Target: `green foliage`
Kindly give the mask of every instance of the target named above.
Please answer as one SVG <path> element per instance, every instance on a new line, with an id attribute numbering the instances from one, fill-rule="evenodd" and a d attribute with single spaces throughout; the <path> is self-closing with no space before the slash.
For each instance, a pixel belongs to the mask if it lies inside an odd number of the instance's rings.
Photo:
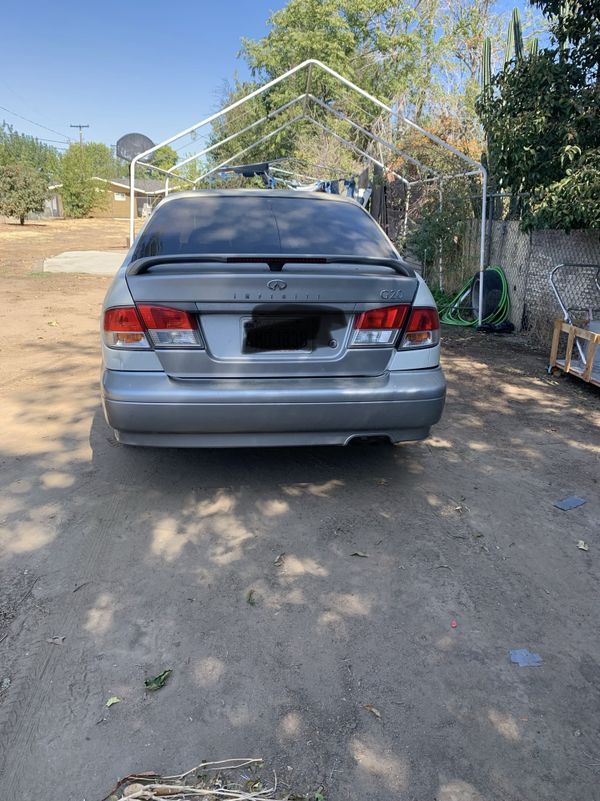
<path id="1" fill-rule="evenodd" d="M 87 216 L 96 208 L 101 208 L 105 206 L 108 200 L 108 194 L 106 186 L 93 178 L 108 179 L 116 175 L 116 163 L 109 148 L 105 144 L 91 142 L 85 143 L 81 148 L 79 144 L 72 144 L 63 156 L 61 161 L 60 170 L 61 195 L 63 200 L 65 215 L 69 217 L 81 218 Z"/>
<path id="2" fill-rule="evenodd" d="M 267 36 L 260 40 L 242 39 L 242 52 L 254 76 L 268 81 L 308 58 L 321 58 L 327 52 L 327 62 L 335 69 L 343 69 L 356 50 L 358 45 L 356 25 L 352 27 L 347 16 L 340 13 L 340 3 L 336 0 L 290 0 L 284 8 L 273 13 L 268 22 L 271 28 Z"/>
<path id="3" fill-rule="evenodd" d="M 177 162 L 178 158 L 177 152 L 169 146 L 164 146 L 158 150 L 152 155 L 151 164 L 163 170 L 167 170 L 174 166 Z"/>
<path id="4" fill-rule="evenodd" d="M 32 137 L 19 133 L 3 122 L 0 126 L 0 166 L 27 164 L 37 170 L 45 179 L 48 185 L 56 180 L 59 169 L 59 154 L 56 149 Z"/>
<path id="5" fill-rule="evenodd" d="M 386 103 L 399 106 L 405 114 L 429 126 L 433 120 L 451 120 L 460 134 L 452 142 L 461 148 L 464 140 L 477 155 L 481 152 L 481 130 L 474 111 L 483 39 L 496 31 L 495 17 L 490 12 L 490 0 L 457 0 L 449 7 L 440 0 L 292 0 L 269 17 L 269 34 L 258 40 L 243 39 L 241 54 L 248 64 L 254 81 L 235 81 L 224 90 L 223 103 L 229 104 L 307 59 L 315 56 Z M 304 72 L 224 116 L 213 125 L 211 145 L 236 134 L 306 90 L 306 76 Z M 353 93 L 321 70 L 312 69 L 309 92 L 366 126 L 391 137 L 390 122 L 377 106 Z M 298 122 L 234 160 L 239 161 L 263 160 L 280 156 L 312 156 L 324 137 L 314 124 Z M 207 156 L 206 167 L 215 167 L 302 112 L 301 102 L 216 148 Z M 363 150 L 373 149 L 366 137 L 332 114 L 311 104 L 311 114 Z M 357 163 L 356 154 L 330 137 L 326 147 L 339 161 Z"/>
<path id="6" fill-rule="evenodd" d="M 262 123 L 251 128 L 247 133 L 239 133 L 256 122 L 290 98 L 281 99 L 259 96 L 252 102 L 235 109 L 224 117 L 217 119 L 213 125 L 209 145 L 214 145 L 222 139 L 232 136 L 236 137 L 228 143 L 221 145 L 210 153 L 205 166 L 210 167 L 223 163 L 239 152 L 249 148 L 247 155 L 243 152 L 239 159 L 235 159 L 235 163 L 275 157 L 289 154 L 290 144 L 293 140 L 293 129 L 288 129 L 280 135 L 276 135 L 258 149 L 252 147 L 257 139 L 273 131 L 286 120 L 301 113 L 301 108 L 298 104 L 287 113 L 283 113 L 270 122 Z M 225 88 L 223 103 L 230 104 L 243 97 L 257 87 L 253 82 L 241 82 L 235 79 L 234 84 Z"/>
<path id="7" fill-rule="evenodd" d="M 94 142 L 88 142 L 83 145 L 83 149 L 85 160 L 94 176 L 105 178 L 110 178 L 115 176 L 116 164 L 117 163 L 110 148 L 102 143 Z M 79 148 L 79 145 L 74 145 L 68 150 Z"/>
<path id="8" fill-rule="evenodd" d="M 23 164 L 13 164 L 0 167 L 0 214 L 19 219 L 21 225 L 24 224 L 26 215 L 30 212 L 43 212 L 47 191 L 47 183 L 43 174 L 27 163 Z"/>
<path id="9" fill-rule="evenodd" d="M 556 45 L 510 62 L 493 78 L 490 89 L 482 93 L 478 102 L 478 109 L 488 137 L 489 149 L 488 157 L 494 185 L 501 190 L 524 194 L 522 219 L 524 229 L 552 227 L 566 230 L 598 226 L 598 199 L 600 191 L 600 173 L 598 155 L 600 151 L 600 108 L 597 79 L 600 48 L 595 50 L 595 62 L 590 51 L 599 44 L 597 5 L 586 0 L 574 0 L 570 3 L 536 2 L 547 13 L 556 13 L 551 22 Z M 595 25 L 582 17 L 584 11 L 597 18 Z"/>
<path id="10" fill-rule="evenodd" d="M 290 0 L 284 8 L 272 14 L 269 20 L 270 30 L 267 36 L 258 40 L 242 39 L 242 52 L 254 76 L 261 81 L 272 79 L 309 58 L 324 60 L 331 67 L 385 101 L 400 103 L 419 118 L 426 110 L 435 86 L 441 95 L 444 79 L 438 71 L 447 55 L 462 59 L 465 50 L 458 43 L 472 37 L 473 26 L 481 24 L 468 10 L 474 5 L 482 9 L 490 4 L 469 2 L 451 30 L 444 27 L 448 18 L 440 0 L 404 0 L 393 2 L 389 0 Z M 332 96 L 343 97 L 344 91 L 333 79 L 319 71 L 315 71 L 311 92 L 327 101 Z M 357 106 L 352 113 L 363 111 L 366 117 L 373 116 L 377 109 L 350 94 Z M 289 87 L 290 96 L 304 86 L 302 76 L 297 84 Z"/>
<path id="11" fill-rule="evenodd" d="M 538 56 L 518 63 L 510 63 L 492 79 L 492 92 L 482 97 L 479 106 L 480 114 L 491 143 L 489 156 L 497 181 L 498 188 L 515 192 L 529 192 L 552 181 L 561 171 L 561 150 L 574 130 L 572 125 L 577 116 L 577 97 L 571 92 L 572 82 L 578 77 L 568 74 L 574 70 L 567 65 L 557 62 L 550 51 L 542 51 Z"/>
<path id="12" fill-rule="evenodd" d="M 150 691 L 155 691 L 164 687 L 169 677 L 173 673 L 172 669 L 167 669 L 162 671 L 158 676 L 144 680 L 144 684 L 145 688 Z"/>
<path id="13" fill-rule="evenodd" d="M 324 180 L 354 175 L 358 174 L 363 168 L 358 155 L 324 131 L 310 127 L 300 131 L 294 142 L 294 157 L 305 161 L 306 182 L 312 177 Z"/>
<path id="14" fill-rule="evenodd" d="M 566 166 L 564 178 L 538 190 L 532 199 L 524 216 L 524 228 L 529 229 L 549 228 L 566 230 L 588 228 L 600 230 L 600 147 L 580 157 L 573 157 L 574 166 Z"/>
<path id="15" fill-rule="evenodd" d="M 600 12 L 597 0 L 530 0 L 550 21 L 550 29 L 561 53 L 561 57 L 577 66 L 588 75 L 588 82 L 590 86 L 597 84 L 600 61 Z"/>
<path id="16" fill-rule="evenodd" d="M 464 181 L 453 181 L 444 186 L 442 205 L 438 192 L 431 191 L 420 204 L 419 224 L 416 230 L 408 239 L 408 246 L 424 265 L 426 277 L 431 287 L 435 285 L 437 274 L 437 266 L 440 259 L 442 264 L 446 282 L 455 283 L 454 278 L 462 278 L 462 237 L 466 222 L 475 215 L 470 195 L 472 188 Z"/>

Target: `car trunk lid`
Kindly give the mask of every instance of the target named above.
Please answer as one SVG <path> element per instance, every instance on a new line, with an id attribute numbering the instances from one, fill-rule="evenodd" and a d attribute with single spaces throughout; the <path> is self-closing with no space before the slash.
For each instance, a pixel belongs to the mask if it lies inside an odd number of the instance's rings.
<path id="1" fill-rule="evenodd" d="M 239 377 L 375 376 L 384 373 L 395 347 L 351 348 L 350 342 L 354 317 L 357 313 L 381 306 L 412 303 L 417 287 L 417 278 L 395 260 L 284 256 L 189 257 L 177 259 L 170 257 L 142 259 L 129 266 L 126 278 L 136 304 L 154 303 L 184 309 L 196 315 L 206 349 L 157 348 L 156 352 L 165 371 L 174 378 Z"/>

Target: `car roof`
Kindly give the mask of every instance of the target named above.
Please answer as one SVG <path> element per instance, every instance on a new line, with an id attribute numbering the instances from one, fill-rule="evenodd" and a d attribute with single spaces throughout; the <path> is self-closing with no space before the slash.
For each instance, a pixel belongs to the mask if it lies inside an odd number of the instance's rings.
<path id="1" fill-rule="evenodd" d="M 262 196 L 274 198 L 289 198 L 319 201 L 349 203 L 361 207 L 355 199 L 329 193 L 321 192 L 269 189 L 249 189 L 237 188 L 235 189 L 206 189 L 171 193 L 158 204 L 160 206 L 181 199 L 208 197 L 229 197 Z"/>

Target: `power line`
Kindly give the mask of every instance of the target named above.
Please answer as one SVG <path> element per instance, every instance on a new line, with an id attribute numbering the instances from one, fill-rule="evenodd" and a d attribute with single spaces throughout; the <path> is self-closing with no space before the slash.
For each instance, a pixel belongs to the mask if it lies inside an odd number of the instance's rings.
<path id="1" fill-rule="evenodd" d="M 37 140 L 43 142 L 47 142 L 54 143 L 62 145 L 66 147 L 69 144 L 63 140 L 48 139 L 46 138 L 36 137 Z"/>
<path id="2" fill-rule="evenodd" d="M 44 129 L 60 136 L 67 142 L 71 142 L 71 137 L 42 124 L 36 122 L 13 111 L 5 107 L 0 105 L 0 109 L 12 115 L 30 123 L 40 128 Z"/>

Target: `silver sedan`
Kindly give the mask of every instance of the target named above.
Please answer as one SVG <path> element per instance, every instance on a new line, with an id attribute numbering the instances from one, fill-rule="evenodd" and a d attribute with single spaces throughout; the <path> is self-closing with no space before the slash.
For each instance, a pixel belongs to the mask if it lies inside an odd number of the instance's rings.
<path id="1" fill-rule="evenodd" d="M 439 322 L 435 303 L 423 280 L 408 267 L 375 221 L 357 202 L 334 195 L 264 190 L 227 190 L 173 194 L 160 203 L 140 233 L 106 294 L 102 317 L 102 398 L 106 419 L 120 442 L 132 445 L 189 447 L 266 446 L 345 444 L 357 438 L 379 438 L 394 442 L 424 439 L 443 411 L 446 384 L 439 363 Z"/>

